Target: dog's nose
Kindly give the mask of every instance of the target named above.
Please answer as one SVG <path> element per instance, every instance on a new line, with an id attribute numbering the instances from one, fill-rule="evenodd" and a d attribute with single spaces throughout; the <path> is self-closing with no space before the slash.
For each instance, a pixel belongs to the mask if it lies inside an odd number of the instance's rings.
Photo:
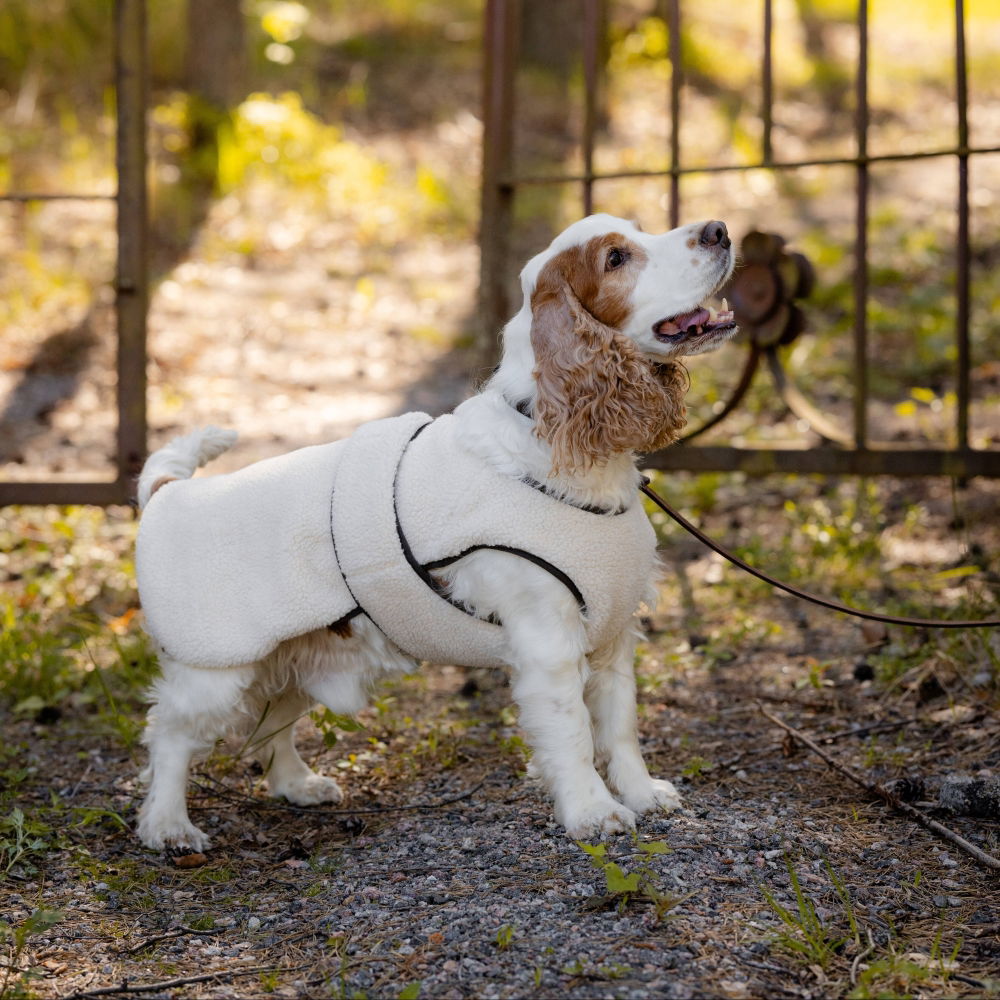
<path id="1" fill-rule="evenodd" d="M 727 250 L 731 245 L 731 241 L 729 237 L 726 225 L 720 221 L 710 221 L 705 226 L 700 234 L 699 241 L 703 246 L 712 247 L 720 245 Z"/>

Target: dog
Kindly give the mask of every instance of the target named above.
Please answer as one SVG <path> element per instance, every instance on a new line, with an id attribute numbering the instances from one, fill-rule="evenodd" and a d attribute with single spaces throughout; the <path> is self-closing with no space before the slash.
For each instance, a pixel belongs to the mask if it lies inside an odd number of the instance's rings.
<path id="1" fill-rule="evenodd" d="M 507 667 L 535 770 L 554 801 L 555 817 L 572 838 L 592 838 L 634 829 L 637 814 L 680 807 L 674 786 L 649 774 L 638 745 L 633 656 L 639 633 L 634 612 L 655 601 L 655 537 L 640 503 L 636 456 L 675 442 L 685 423 L 686 370 L 678 359 L 717 348 L 738 332 L 732 312 L 706 304 L 731 276 L 736 253 L 722 221 L 699 222 L 653 236 L 627 220 L 595 214 L 569 226 L 522 271 L 523 306 L 504 328 L 502 361 L 480 392 L 438 420 L 415 414 L 365 425 L 349 439 L 260 462 L 228 475 L 192 478 L 195 470 L 231 446 L 233 433 L 207 427 L 175 440 L 149 458 L 137 483 L 141 518 L 136 573 L 148 628 L 161 657 L 144 739 L 149 751 L 148 793 L 139 811 L 137 834 L 147 848 L 202 851 L 210 840 L 187 816 L 186 789 L 190 763 L 223 736 L 252 733 L 272 794 L 299 805 L 339 803 L 344 795 L 334 779 L 313 772 L 295 751 L 294 722 L 318 703 L 341 715 L 359 712 L 378 675 L 414 669 L 415 659 Z"/>

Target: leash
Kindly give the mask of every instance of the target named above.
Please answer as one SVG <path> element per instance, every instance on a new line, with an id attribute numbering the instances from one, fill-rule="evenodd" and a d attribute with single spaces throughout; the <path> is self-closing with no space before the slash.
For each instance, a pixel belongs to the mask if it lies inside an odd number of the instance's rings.
<path id="1" fill-rule="evenodd" d="M 649 480 L 644 477 L 640 490 L 679 525 L 706 546 L 734 565 L 766 583 L 794 596 L 822 607 L 872 621 L 888 624 L 930 628 L 959 628 L 1000 627 L 1000 620 L 950 620 L 898 617 L 857 609 L 805 591 L 783 582 L 752 566 L 713 540 L 672 507 L 649 486 Z"/>

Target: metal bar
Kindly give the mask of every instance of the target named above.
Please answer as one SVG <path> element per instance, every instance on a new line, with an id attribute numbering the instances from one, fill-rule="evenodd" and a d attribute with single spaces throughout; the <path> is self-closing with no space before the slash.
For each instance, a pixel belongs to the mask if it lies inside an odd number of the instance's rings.
<path id="1" fill-rule="evenodd" d="M 949 156 L 972 156 L 1000 153 L 1000 145 L 962 148 L 957 147 L 915 152 L 868 155 L 864 157 L 843 157 L 763 162 L 748 164 L 729 164 L 696 166 L 674 169 L 613 171 L 592 174 L 589 179 L 594 181 L 649 178 L 748 171 L 755 170 L 792 170 L 810 167 L 845 166 L 910 161 Z M 501 182 L 512 185 L 578 183 L 588 179 L 583 173 L 571 174 L 529 175 L 505 175 Z"/>
<path id="2" fill-rule="evenodd" d="M 683 79 L 680 0 L 670 0 L 668 8 L 669 56 L 671 68 L 670 93 L 670 111 L 671 121 L 670 144 L 669 224 L 671 229 L 679 226 L 680 209 L 680 147 L 681 105 L 680 96 Z"/>
<path id="3" fill-rule="evenodd" d="M 762 73 L 762 162 L 769 163 L 772 158 L 773 94 L 773 64 L 772 60 L 773 20 L 772 0 L 764 0 L 763 50 Z"/>
<path id="4" fill-rule="evenodd" d="M 14 193 L 0 194 L 0 201 L 5 201 L 23 203 L 50 201 L 113 201 L 117 196 L 113 194 L 61 193 Z"/>
<path id="5" fill-rule="evenodd" d="M 914 477 L 939 475 L 966 478 L 977 476 L 1000 477 L 1000 451 L 915 449 L 909 450 L 809 448 L 763 449 L 746 449 L 722 446 L 675 446 L 643 458 L 639 464 L 645 469 L 702 472 L 715 471 L 740 471 L 754 476 L 778 473 Z"/>
<path id="6" fill-rule="evenodd" d="M 969 154 L 958 153 L 958 213 L 956 263 L 956 316 L 957 376 L 956 391 L 957 443 L 959 448 L 967 448 L 969 443 L 970 373 L 971 364 L 970 347 L 970 244 L 969 221 Z M 960 150 L 968 147 L 968 97 L 964 0 L 956 0 L 955 17 L 956 58 L 955 62 L 958 121 L 958 143 Z"/>
<path id="7" fill-rule="evenodd" d="M 117 376 L 118 427 L 117 434 L 117 459 L 120 484 L 127 486 L 139 472 L 146 452 L 146 322 L 148 303 L 147 249 L 146 134 L 147 84 L 146 69 L 146 24 L 144 0 L 115 0 L 115 18 L 116 112 L 117 116 L 116 159 L 118 182 L 116 301 L 118 335 Z"/>
<path id="8" fill-rule="evenodd" d="M 856 231 L 854 265 L 854 357 L 853 372 L 854 394 L 853 405 L 855 446 L 860 449 L 865 447 L 867 440 L 867 415 L 868 381 L 867 363 L 868 343 L 867 307 L 868 297 L 868 236 L 867 232 L 868 216 L 869 182 L 867 144 L 869 118 L 868 95 L 868 0 L 859 0 L 857 20 L 858 26 L 858 67 L 856 81 L 856 111 L 855 124 L 857 148 L 856 181 Z"/>
<path id="9" fill-rule="evenodd" d="M 514 79 L 520 18 L 518 0 L 487 0 L 484 25 L 483 104 L 484 133 L 481 200 L 480 237 L 481 256 L 480 267 L 481 364 L 492 365 L 499 355 L 498 332 L 509 316 L 507 277 L 516 182 L 507 181 L 513 162 L 515 99 Z"/>
<path id="10" fill-rule="evenodd" d="M 590 215 L 593 211 L 593 174 L 594 138 L 596 129 L 597 101 L 598 39 L 600 19 L 599 12 L 599 0 L 584 0 L 583 55 L 583 66 L 585 90 L 584 99 L 584 115 L 582 145 L 582 154 L 585 178 L 582 183 L 583 195 L 583 215 Z"/>
<path id="11" fill-rule="evenodd" d="M 0 482 L 0 505 L 51 504 L 88 504 L 100 506 L 128 503 L 130 494 L 129 485 L 121 481 L 105 482 Z"/>

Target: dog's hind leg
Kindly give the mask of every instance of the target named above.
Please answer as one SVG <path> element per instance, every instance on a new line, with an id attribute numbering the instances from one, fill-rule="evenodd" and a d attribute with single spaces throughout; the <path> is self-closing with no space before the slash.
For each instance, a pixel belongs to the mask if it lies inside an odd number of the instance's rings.
<path id="1" fill-rule="evenodd" d="M 253 666 L 220 670 L 198 669 L 164 659 L 162 676 L 155 681 L 151 693 L 153 704 L 143 739 L 149 749 L 150 759 L 144 776 L 150 783 L 146 798 L 139 811 L 138 836 L 147 847 L 202 850 L 209 845 L 209 837 L 191 822 L 187 812 L 186 795 L 189 767 L 195 756 L 206 753 L 231 725 L 236 707 L 241 704 L 243 693 L 254 677 Z"/>
<path id="2" fill-rule="evenodd" d="M 315 703 L 315 697 L 297 690 L 292 690 L 281 695 L 259 725 L 260 736 L 255 738 L 254 751 L 265 769 L 270 794 L 275 797 L 282 797 L 297 805 L 341 802 L 344 795 L 334 779 L 313 772 L 300 756 L 295 746 L 294 735 L 295 724 Z"/>

